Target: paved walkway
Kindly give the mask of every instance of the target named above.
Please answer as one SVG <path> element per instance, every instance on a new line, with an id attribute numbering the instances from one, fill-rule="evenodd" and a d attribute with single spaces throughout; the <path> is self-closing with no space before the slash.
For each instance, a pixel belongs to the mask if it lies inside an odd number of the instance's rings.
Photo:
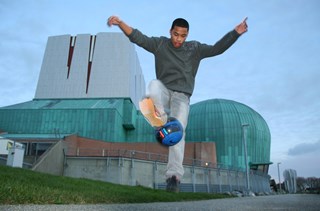
<path id="1" fill-rule="evenodd" d="M 182 202 L 158 203 L 134 204 L 115 204 L 107 205 L 103 204 L 93 205 L 16 205 L 8 206 L 0 205 L 0 210 L 12 210 L 35 211 L 59 210 L 74 211 L 90 210 L 95 211 L 95 210 L 114 211 L 158 211 L 156 210 L 163 211 L 203 211 L 230 210 L 245 211 L 252 210 L 256 211 L 261 210 L 272 210 L 305 211 L 313 210 L 316 211 L 320 211 L 320 195 L 304 194 L 287 194 L 283 195 L 276 195 L 252 197 L 233 198 L 225 199 L 208 200 L 204 201 Z"/>

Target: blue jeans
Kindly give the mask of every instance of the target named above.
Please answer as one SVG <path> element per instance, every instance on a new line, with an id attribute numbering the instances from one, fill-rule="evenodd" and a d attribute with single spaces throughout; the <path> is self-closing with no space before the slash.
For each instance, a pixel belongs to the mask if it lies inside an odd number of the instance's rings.
<path id="1" fill-rule="evenodd" d="M 173 146 L 169 147 L 169 152 L 166 176 L 168 178 L 175 175 L 180 181 L 184 173 L 183 164 L 185 144 L 185 130 L 187 126 L 188 120 L 189 111 L 190 103 L 190 96 L 184 93 L 180 92 L 173 91 L 166 88 L 160 80 L 152 80 L 149 84 L 148 89 L 149 93 L 147 94 L 153 101 L 157 109 L 161 115 L 161 118 L 165 119 L 169 117 L 173 117 L 180 121 L 183 127 L 184 131 L 183 136 L 180 142 Z"/>

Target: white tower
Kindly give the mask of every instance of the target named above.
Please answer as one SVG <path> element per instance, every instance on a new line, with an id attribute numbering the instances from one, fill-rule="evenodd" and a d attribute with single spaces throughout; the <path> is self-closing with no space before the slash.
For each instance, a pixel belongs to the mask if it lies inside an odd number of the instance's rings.
<path id="1" fill-rule="evenodd" d="M 75 36 L 67 35 L 55 36 L 49 37 L 44 56 L 35 95 L 35 99 L 59 99 L 90 98 L 130 98 L 138 109 L 138 102 L 145 93 L 145 82 L 136 52 L 133 45 L 126 36 L 121 33 L 99 33 L 95 36 L 87 34 L 82 34 Z"/>

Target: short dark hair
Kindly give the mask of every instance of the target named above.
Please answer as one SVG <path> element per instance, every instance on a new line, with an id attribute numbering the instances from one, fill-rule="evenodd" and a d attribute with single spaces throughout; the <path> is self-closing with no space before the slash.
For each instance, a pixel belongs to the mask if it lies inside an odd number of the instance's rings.
<path id="1" fill-rule="evenodd" d="M 184 27 L 182 28 L 187 28 L 188 32 L 189 30 L 189 24 L 185 19 L 181 18 L 178 18 L 174 20 L 171 27 L 171 31 L 175 26 Z"/>

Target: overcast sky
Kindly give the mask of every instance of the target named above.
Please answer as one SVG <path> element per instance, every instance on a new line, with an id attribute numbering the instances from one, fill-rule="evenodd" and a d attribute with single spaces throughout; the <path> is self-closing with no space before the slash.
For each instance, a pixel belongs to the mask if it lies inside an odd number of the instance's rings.
<path id="1" fill-rule="evenodd" d="M 168 36 L 173 18 L 182 17 L 189 21 L 190 29 L 188 40 L 196 40 L 209 44 L 214 43 L 248 16 L 249 31 L 245 34 L 226 52 L 220 56 L 203 60 L 198 71 L 195 90 L 191 99 L 192 103 L 209 99 L 220 98 L 232 100 L 245 104 L 261 114 L 269 126 L 271 133 L 271 160 L 274 164 L 270 166 L 270 175 L 278 181 L 277 163 L 281 162 L 280 171 L 287 169 L 296 169 L 298 176 L 309 177 L 320 177 L 320 59 L 320 0 L 270 0 L 266 1 L 252 0 L 222 0 L 218 1 L 206 0 L 189 1 L 185 0 L 170 0 L 154 1 L 148 0 L 86 1 L 76 0 L 72 1 L 54 0 L 0 0 L 0 107 L 33 100 L 48 36 L 67 34 L 74 36 L 78 34 L 96 34 L 100 32 L 120 32 L 117 27 L 107 28 L 105 19 L 114 14 L 135 28 L 150 36 Z M 155 78 L 153 55 L 136 46 L 146 83 Z"/>

